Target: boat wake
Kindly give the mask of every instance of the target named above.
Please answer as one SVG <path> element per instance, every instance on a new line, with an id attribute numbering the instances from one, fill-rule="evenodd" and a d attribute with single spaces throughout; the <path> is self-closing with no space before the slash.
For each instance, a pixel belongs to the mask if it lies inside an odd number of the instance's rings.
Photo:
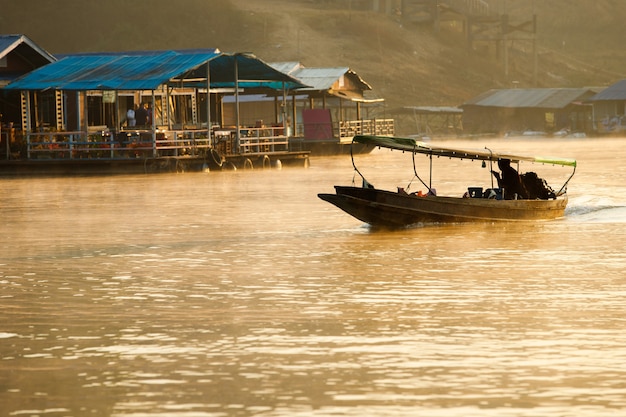
<path id="1" fill-rule="evenodd" d="M 566 210 L 565 215 L 571 221 L 601 223 L 626 223 L 626 205 L 618 204 L 610 199 L 604 198 L 591 197 L 589 198 L 580 198 L 573 201 L 570 199 L 570 204 Z"/>

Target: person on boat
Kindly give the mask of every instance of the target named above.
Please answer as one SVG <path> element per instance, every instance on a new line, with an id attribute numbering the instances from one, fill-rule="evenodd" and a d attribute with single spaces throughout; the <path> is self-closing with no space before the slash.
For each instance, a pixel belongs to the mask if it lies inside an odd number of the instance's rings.
<path id="1" fill-rule="evenodd" d="M 511 165 L 510 159 L 499 159 L 498 164 L 501 174 L 493 170 L 492 173 L 498 182 L 498 186 L 504 190 L 504 199 L 510 200 L 519 198 L 524 199 L 528 199 L 528 193 L 525 188 L 518 173 Z"/>

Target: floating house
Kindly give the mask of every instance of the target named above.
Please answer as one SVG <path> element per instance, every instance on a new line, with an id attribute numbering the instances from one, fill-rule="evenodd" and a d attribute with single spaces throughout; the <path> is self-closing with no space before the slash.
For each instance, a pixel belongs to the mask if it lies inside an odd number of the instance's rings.
<path id="1" fill-rule="evenodd" d="M 40 47 L 25 35 L 0 35 L 0 160 L 10 157 L 11 147 L 15 145 L 17 139 L 16 132 L 19 128 L 18 120 L 20 120 L 21 108 L 20 93 L 3 89 L 12 81 L 38 68 L 56 61 L 55 57 Z"/>
<path id="2" fill-rule="evenodd" d="M 350 145 L 354 136 L 358 134 L 391 135 L 395 134 L 394 119 L 384 117 L 384 99 L 373 96 L 372 87 L 354 71 L 347 67 L 313 68 L 305 67 L 299 62 L 278 62 L 270 64 L 273 68 L 298 80 L 307 87 L 289 91 L 285 97 L 277 96 L 275 91 L 265 95 L 247 96 L 245 100 L 245 112 L 251 119 L 244 121 L 250 124 L 286 125 L 292 149 L 311 151 L 311 155 L 333 155 L 350 151 Z M 225 115 L 231 114 L 228 119 L 232 123 L 235 117 L 232 108 L 235 99 L 231 97 L 224 100 Z M 362 151 L 370 151 L 368 147 L 356 147 Z"/>
<path id="3" fill-rule="evenodd" d="M 308 164 L 308 152 L 291 152 L 284 126 L 258 127 L 241 125 L 238 98 L 243 93 L 272 93 L 278 96 L 306 86 L 292 76 L 282 73 L 251 54 L 224 53 L 216 49 L 79 54 L 65 56 L 26 74 L 5 86 L 4 90 L 20 93 L 20 143 L 9 152 L 8 159 L 35 162 L 46 161 L 46 165 L 31 163 L 28 169 L 38 166 L 55 167 L 64 171 L 90 166 L 128 172 L 133 165 L 145 170 L 178 170 L 201 166 L 221 167 L 224 162 L 236 167 L 270 166 L 272 160 Z M 235 123 L 225 125 L 221 102 L 224 95 L 235 95 Z M 127 116 L 129 108 L 139 115 L 148 114 L 134 123 Z M 26 164 L 8 164 L 15 168 Z"/>
<path id="4" fill-rule="evenodd" d="M 534 88 L 530 89 L 498 89 L 490 90 L 466 102 L 460 106 L 463 110 L 463 126 L 465 133 L 473 134 L 477 133 L 484 134 L 551 134 L 557 132 L 581 132 L 588 133 L 593 130 L 592 117 L 592 108 L 587 101 L 597 93 L 593 89 L 585 88 Z"/>
<path id="5" fill-rule="evenodd" d="M 598 134 L 623 134 L 626 130 L 626 80 L 620 80 L 601 91 L 590 99 L 593 109 L 594 117 L 593 115 L 594 127 Z"/>
<path id="6" fill-rule="evenodd" d="M 5 86 L 10 82 L 23 75 L 33 70 L 50 63 L 56 61 L 56 58 L 40 47 L 25 35 L 0 35 L 0 88 Z M 3 105 L 0 109 L 7 111 L 3 100 Z"/>

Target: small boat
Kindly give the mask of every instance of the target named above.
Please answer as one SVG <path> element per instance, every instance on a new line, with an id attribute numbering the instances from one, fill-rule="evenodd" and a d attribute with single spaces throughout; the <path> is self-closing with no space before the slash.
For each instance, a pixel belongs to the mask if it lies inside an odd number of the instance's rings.
<path id="1" fill-rule="evenodd" d="M 457 149 L 437 146 L 410 138 L 371 136 L 355 136 L 354 142 L 395 150 L 399 150 L 412 155 L 414 176 L 428 189 L 426 193 L 408 193 L 402 188 L 392 191 L 375 188 L 365 178 L 356 166 L 352 154 L 352 165 L 362 179 L 362 186 L 335 186 L 335 194 L 320 193 L 318 197 L 334 205 L 356 218 L 374 227 L 391 228 L 400 228 L 423 224 L 478 222 L 551 220 L 563 217 L 567 202 L 567 185 L 575 173 L 577 161 L 573 159 L 538 157 L 496 153 L 486 148 L 482 150 Z M 473 161 L 482 161 L 482 168 L 506 159 L 513 163 L 528 162 L 572 167 L 572 171 L 560 189 L 556 192 L 542 179 L 532 172 L 519 175 L 528 192 L 526 198 L 508 195 L 506 189 L 498 186 L 493 186 L 484 190 L 480 187 L 471 187 L 457 196 L 440 196 L 432 186 L 432 177 L 427 185 L 417 173 L 415 158 L 416 154 L 424 154 L 430 157 L 430 174 L 432 172 L 433 157 L 455 158 Z"/>

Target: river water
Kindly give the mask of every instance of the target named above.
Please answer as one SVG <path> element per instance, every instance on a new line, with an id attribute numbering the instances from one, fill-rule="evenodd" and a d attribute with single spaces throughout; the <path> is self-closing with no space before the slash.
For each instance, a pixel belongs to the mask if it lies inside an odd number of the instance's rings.
<path id="1" fill-rule="evenodd" d="M 274 170 L 99 177 L 0 179 L 2 242 L 0 246 L 0 414 L 8 416 L 290 416 L 608 416 L 626 412 L 626 172 L 624 139 L 509 139 L 482 141 L 447 141 L 448 145 L 577 158 L 579 167 L 569 186 L 569 203 L 565 218 L 551 222 L 423 226 L 401 231 L 375 231 L 316 197 L 318 192 L 331 192 L 334 184 L 350 185 L 354 175 L 349 157 L 312 158 L 311 167 Z M 374 182 L 406 187 L 413 174 L 402 153 L 377 150 L 356 160 L 363 173 L 383 172 Z M 481 184 L 458 165 L 465 162 L 480 171 L 479 162 L 441 160 L 433 170 L 439 194 Z M 547 167 L 566 179 L 570 169 Z M 392 174 L 405 182 L 392 183 Z"/>

